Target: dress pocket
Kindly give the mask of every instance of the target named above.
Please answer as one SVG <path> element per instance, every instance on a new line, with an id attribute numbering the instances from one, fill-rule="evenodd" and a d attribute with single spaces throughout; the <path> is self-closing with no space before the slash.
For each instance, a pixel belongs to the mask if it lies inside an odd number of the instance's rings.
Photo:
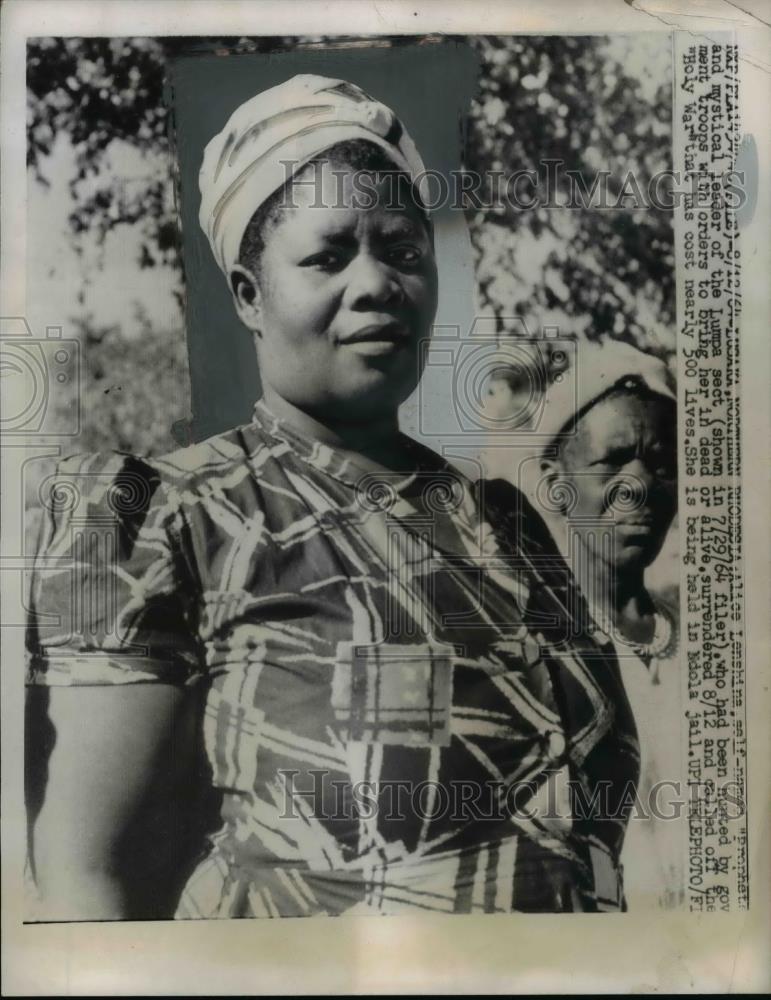
<path id="1" fill-rule="evenodd" d="M 347 642 L 338 644 L 332 690 L 332 706 L 342 739 L 347 741 L 402 746 L 448 746 L 450 739 L 454 651 L 452 647 L 435 644 L 397 644 L 385 643 L 369 646 Z"/>

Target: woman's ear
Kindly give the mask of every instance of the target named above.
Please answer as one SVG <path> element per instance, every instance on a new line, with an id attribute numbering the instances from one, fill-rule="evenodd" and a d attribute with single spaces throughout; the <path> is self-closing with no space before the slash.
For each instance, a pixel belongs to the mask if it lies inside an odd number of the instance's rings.
<path id="1" fill-rule="evenodd" d="M 253 272 L 240 264 L 235 264 L 230 272 L 230 285 L 237 314 L 246 327 L 258 336 L 261 332 L 262 308 L 262 300 L 258 282 Z"/>
<path id="2" fill-rule="evenodd" d="M 564 516 L 567 512 L 565 485 L 565 470 L 560 458 L 541 458 L 539 465 L 540 473 L 540 485 L 545 487 L 541 496 L 548 498 L 548 505 L 553 512 L 558 512 Z"/>
<path id="3" fill-rule="evenodd" d="M 562 471 L 561 465 L 558 459 L 554 458 L 541 458 L 539 466 L 542 479 L 551 484 L 557 479 Z"/>

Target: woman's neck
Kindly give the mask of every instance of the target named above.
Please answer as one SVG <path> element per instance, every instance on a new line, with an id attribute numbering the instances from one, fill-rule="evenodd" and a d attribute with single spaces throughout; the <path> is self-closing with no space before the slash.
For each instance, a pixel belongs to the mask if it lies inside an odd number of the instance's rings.
<path id="1" fill-rule="evenodd" d="M 634 642 L 648 642 L 652 637 L 655 625 L 653 602 L 645 586 L 642 567 L 622 571 L 610 565 L 588 549 L 582 547 L 577 574 L 580 586 L 594 610 L 605 623 L 611 625 L 626 638 Z"/>
<path id="2" fill-rule="evenodd" d="M 398 426 L 398 414 L 396 410 L 383 417 L 356 424 L 343 421 L 334 421 L 308 412 L 285 399 L 269 387 L 264 386 L 263 402 L 273 414 L 301 433 L 337 449 L 365 457 L 377 465 L 397 468 L 403 464 L 406 457 Z"/>

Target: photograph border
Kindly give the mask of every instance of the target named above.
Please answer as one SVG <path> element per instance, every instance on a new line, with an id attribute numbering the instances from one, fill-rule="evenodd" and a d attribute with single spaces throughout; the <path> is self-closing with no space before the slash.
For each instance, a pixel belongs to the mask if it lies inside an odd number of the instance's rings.
<path id="1" fill-rule="evenodd" d="M 748 912 L 700 915 L 685 912 L 605 915 L 579 921 L 572 915 L 534 915 L 372 918 L 306 919 L 23 925 L 23 861 L 26 843 L 23 790 L 23 628 L 13 619 L 25 567 L 18 541 L 23 520 L 22 497 L 14 479 L 19 447 L 2 440 L 3 485 L 2 626 L 2 976 L 5 995 L 91 995 L 437 993 L 761 992 L 771 986 L 771 963 L 767 951 L 771 843 L 768 816 L 771 758 L 769 659 L 769 511 L 768 443 L 771 438 L 771 352 L 768 334 L 771 319 L 769 211 L 771 144 L 766 112 L 771 101 L 770 29 L 750 12 L 724 0 L 702 5 L 711 16 L 698 18 L 691 3 L 572 2 L 568 10 L 562 3 L 486 3 L 484 15 L 461 2 L 304 2 L 301 8 L 270 0 L 250 4 L 130 0 L 105 3 L 8 0 L 2 12 L 1 118 L 2 122 L 2 231 L 1 316 L 24 317 L 26 299 L 25 256 L 26 167 L 25 38 L 43 35 L 157 35 L 185 33 L 208 35 L 298 34 L 475 34 L 483 22 L 485 34 L 605 33 L 645 31 L 734 32 L 742 53 L 740 92 L 743 133 L 753 135 L 760 159 L 756 212 L 742 230 L 742 397 L 748 401 L 742 416 L 748 730 L 749 863 L 752 883 L 757 886 Z"/>

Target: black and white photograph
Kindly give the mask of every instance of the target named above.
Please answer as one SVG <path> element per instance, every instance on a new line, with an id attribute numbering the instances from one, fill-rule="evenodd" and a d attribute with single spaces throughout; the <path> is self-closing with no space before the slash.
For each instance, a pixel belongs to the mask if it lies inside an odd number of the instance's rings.
<path id="1" fill-rule="evenodd" d="M 2 374 L 14 400 L 1 429 L 24 497 L 17 608 L 4 620 L 24 642 L 23 808 L 19 914 L 26 933 L 87 925 L 238 927 L 314 928 L 333 916 L 334 935 L 435 917 L 483 918 L 496 936 L 515 915 L 563 915 L 620 927 L 747 911 L 754 864 L 748 843 L 745 555 L 743 468 L 753 460 L 742 446 L 739 387 L 747 366 L 738 241 L 758 202 L 736 111 L 740 51 L 728 31 L 707 40 L 680 30 L 485 30 L 472 31 L 229 31 L 28 33 L 24 41 L 26 191 L 23 314 L 3 310 Z M 683 963 L 659 974 L 674 992 L 690 991 Z"/>

